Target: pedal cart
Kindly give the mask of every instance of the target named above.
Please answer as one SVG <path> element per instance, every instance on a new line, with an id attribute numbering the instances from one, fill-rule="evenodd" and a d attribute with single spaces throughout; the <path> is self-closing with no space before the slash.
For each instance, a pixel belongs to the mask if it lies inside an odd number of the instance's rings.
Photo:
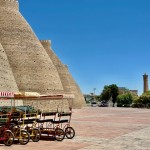
<path id="1" fill-rule="evenodd" d="M 41 139 L 40 138 L 45 136 L 49 137 L 53 137 L 58 141 L 62 141 L 65 137 L 65 135 L 68 139 L 72 139 L 75 135 L 75 131 L 70 125 L 71 118 L 72 112 L 72 104 L 74 97 L 74 95 L 68 94 L 61 94 L 39 95 L 30 95 L 28 91 L 28 95 L 23 94 L 19 93 L 15 94 L 12 96 L 1 96 L 1 98 L 5 98 L 11 102 L 11 106 L 7 106 L 6 108 L 1 110 L 4 113 L 9 113 L 11 118 L 11 130 L 14 134 L 15 140 L 17 139 L 20 143 L 20 144 L 24 145 L 28 143 L 31 138 L 33 142 L 37 142 Z M 16 106 L 16 101 L 24 101 L 23 102 L 21 106 Z M 49 105 L 46 110 L 45 107 L 41 107 L 41 106 L 45 101 L 47 106 L 48 105 Z M 53 103 L 53 107 L 51 107 L 52 105 Z M 18 103 L 21 104 L 20 102 Z"/>
<path id="2" fill-rule="evenodd" d="M 65 136 L 70 138 L 70 139 L 74 137 L 75 133 L 74 129 L 71 126 L 70 128 L 70 123 L 72 111 L 71 103 L 74 97 L 73 95 L 61 94 L 63 95 L 49 95 L 41 96 L 41 100 L 42 99 L 44 98 L 45 100 L 50 99 L 57 101 L 55 104 L 57 106 L 51 110 L 47 111 L 41 110 L 40 117 L 37 121 L 38 125 L 39 130 L 40 128 L 41 133 L 41 137 L 46 135 L 49 136 L 53 136 L 58 141 L 62 141 L 65 137 Z M 63 120 L 62 117 L 62 116 L 68 116 L 69 114 L 69 120 L 67 119 Z M 66 124 L 63 128 L 62 123 L 66 123 Z M 67 103 L 66 102 L 67 99 Z M 67 106 L 65 105 L 67 104 Z M 67 107 L 67 109 L 65 108 Z M 65 115 L 64 114 L 65 112 Z"/>
<path id="3" fill-rule="evenodd" d="M 6 111 L 7 110 L 7 106 L 3 106 L 4 108 L 3 110 L 1 106 L 0 109 L 0 143 L 3 143 L 7 146 L 11 146 L 13 144 L 14 140 L 14 135 L 11 130 L 11 114 Z M 1 102 L 7 100 L 3 98 L 2 100 L 0 97 L 0 103 L 3 103 Z"/>
<path id="4" fill-rule="evenodd" d="M 10 125 L 11 127 L 10 122 L 10 115 L 8 114 L 4 114 L 0 113 L 0 142 L 2 142 L 7 146 L 11 146 L 13 144 L 14 140 L 14 135 L 10 129 Z"/>

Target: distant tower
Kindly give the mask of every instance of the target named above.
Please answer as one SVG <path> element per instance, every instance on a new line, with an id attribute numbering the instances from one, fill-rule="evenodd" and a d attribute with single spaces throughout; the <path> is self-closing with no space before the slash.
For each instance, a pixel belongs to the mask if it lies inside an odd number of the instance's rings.
<path id="1" fill-rule="evenodd" d="M 143 75 L 144 87 L 143 91 L 144 93 L 148 91 L 148 75 L 146 73 Z"/>

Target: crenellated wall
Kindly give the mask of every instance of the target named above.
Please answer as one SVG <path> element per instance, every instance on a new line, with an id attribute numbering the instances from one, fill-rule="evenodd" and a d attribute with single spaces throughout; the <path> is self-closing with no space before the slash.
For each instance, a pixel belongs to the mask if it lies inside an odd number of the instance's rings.
<path id="1" fill-rule="evenodd" d="M 80 108 L 84 106 L 85 106 L 85 100 L 83 96 L 79 87 L 71 75 L 69 71 L 67 66 L 63 64 L 54 52 L 51 47 L 51 41 L 49 40 L 40 40 L 40 41 L 45 49 L 51 60 L 53 61 L 54 65 L 55 65 L 60 77 L 64 90 L 67 93 L 71 93 L 75 95 L 75 98 L 73 102 L 73 107 L 76 108 Z"/>
<path id="2" fill-rule="evenodd" d="M 49 56 L 52 61 L 54 65 L 59 67 L 60 66 L 61 67 L 63 65 L 59 58 L 57 56 L 54 52 L 51 47 L 51 40 L 40 40 L 41 43 Z"/>
<path id="3" fill-rule="evenodd" d="M 42 94 L 53 93 L 58 93 L 63 92 L 63 87 L 56 68 L 41 44 L 30 26 L 23 17 L 20 13 L 19 11 L 10 11 L 9 6 L 7 7 L 2 7 L 6 4 L 10 2 L 8 1 L 0 0 L 0 1 L 3 5 L 0 5 L 0 40 L 4 48 L 9 60 L 10 64 L 11 67 L 19 89 L 19 91 L 27 91 L 38 92 Z M 18 3 L 14 1 L 12 1 L 9 3 Z"/>
<path id="4" fill-rule="evenodd" d="M 51 42 L 48 40 L 44 40 L 40 42 L 39 40 L 30 26 L 23 17 L 20 13 L 18 9 L 18 0 L 0 0 L 0 43 L 1 41 L 0 48 L 0 91 L 9 91 L 18 92 L 16 91 L 25 92 L 37 92 L 41 94 L 60 93 L 58 94 L 65 93 L 71 93 L 75 95 L 74 108 L 81 108 L 85 102 L 82 98 L 83 96 L 80 90 L 76 85 L 76 83 L 69 72 L 67 66 L 63 64 L 55 54 L 51 48 Z M 63 105 L 66 110 L 68 107 L 68 100 L 60 101 L 53 101 L 47 100 L 35 101 L 29 100 L 31 101 L 24 101 L 24 106 L 25 105 L 31 105 L 44 111 L 55 110 L 59 106 Z M 17 101 L 18 105 L 22 105 L 23 103 L 22 101 Z M 61 107 L 58 109 L 62 109 Z"/>
<path id="5" fill-rule="evenodd" d="M 18 0 L 0 0 L 0 7 L 2 7 L 6 9 L 17 10 L 18 10 L 19 6 Z"/>

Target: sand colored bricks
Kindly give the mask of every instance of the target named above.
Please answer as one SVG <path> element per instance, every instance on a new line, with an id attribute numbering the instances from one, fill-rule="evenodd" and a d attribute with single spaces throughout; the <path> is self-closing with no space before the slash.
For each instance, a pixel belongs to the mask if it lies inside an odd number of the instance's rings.
<path id="1" fill-rule="evenodd" d="M 2 57 L 0 63 L 2 63 L 2 59 L 6 59 L 4 60 L 6 66 L 4 71 L 0 75 L 3 79 L 4 74 L 7 79 L 7 82 L 3 82 L 0 90 L 5 91 L 36 92 L 42 94 L 46 94 L 55 93 L 53 94 L 62 93 L 71 93 L 75 94 L 75 99 L 74 106 L 77 108 L 81 108 L 83 103 L 84 103 L 83 96 L 79 90 L 77 90 L 76 84 L 68 70 L 68 69 L 59 59 L 55 54 L 50 47 L 50 41 L 42 41 L 40 42 L 38 38 L 28 23 L 21 14 L 18 7 L 19 5 L 17 0 L 0 0 L 0 41 L 1 45 L 0 46 L 0 50 L 5 52 Z M 11 73 L 5 72 L 8 68 Z M 42 104 L 41 107 L 45 107 Z M 2 80 L 6 81 L 6 79 Z M 4 57 L 5 54 L 5 58 Z"/>
<path id="2" fill-rule="evenodd" d="M 51 46 L 51 41 L 49 40 L 42 40 L 40 41 L 43 46 L 45 49 L 50 58 L 53 62 L 57 70 L 63 86 L 64 92 L 69 93 L 71 93 L 75 95 L 75 99 L 73 105 L 76 108 L 81 108 L 84 104 L 85 106 L 85 101 L 83 96 L 78 85 L 76 83 L 69 71 L 67 66 L 63 64 L 60 60 L 56 55 L 52 49 Z"/>
<path id="3" fill-rule="evenodd" d="M 19 12 L 18 10 L 10 9 L 11 7 L 6 8 L 2 7 L 0 7 L 0 40 L 5 50 L 7 55 L 10 62 L 10 65 L 12 68 L 13 73 L 20 91 L 32 91 L 42 93 L 48 93 L 54 91 L 62 91 L 63 89 L 58 73 L 53 63 L 49 58 L 47 54 L 44 50 L 41 44 L 29 25 Z M 10 1 L 10 3 L 16 3 L 11 1 Z"/>
<path id="4" fill-rule="evenodd" d="M 7 56 L 4 49 L 3 48 L 1 44 L 0 45 L 0 91 L 9 91 L 11 92 L 18 91 L 18 88 L 12 72 L 12 68 L 11 70 L 7 57 Z"/>

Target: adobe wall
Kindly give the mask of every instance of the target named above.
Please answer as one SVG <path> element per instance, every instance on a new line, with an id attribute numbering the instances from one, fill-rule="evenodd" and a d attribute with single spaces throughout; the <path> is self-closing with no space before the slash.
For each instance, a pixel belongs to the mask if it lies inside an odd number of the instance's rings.
<path id="1" fill-rule="evenodd" d="M 74 81 L 76 85 L 77 90 L 80 98 L 81 104 L 82 106 L 86 107 L 86 102 L 83 94 L 78 84 Z M 74 79 L 73 78 L 73 80 L 74 80 Z"/>
<path id="2" fill-rule="evenodd" d="M 43 112 L 52 112 L 56 111 L 61 112 L 68 112 L 69 110 L 69 106 L 68 101 L 67 99 L 59 100 L 46 100 L 42 99 L 44 100 L 39 100 L 27 101 L 29 100 L 24 101 L 24 105 L 28 105 L 32 106 L 36 109 L 38 110 L 39 109 Z M 71 100 L 70 102 L 72 103 Z"/>
<path id="3" fill-rule="evenodd" d="M 65 65 L 63 65 L 56 55 L 55 55 L 53 51 L 50 51 L 52 57 L 47 53 L 38 39 L 30 26 L 23 17 L 18 10 L 18 1 L 12 0 L 0 0 L 0 41 L 4 47 L 0 49 L 5 51 L 5 56 L 7 56 L 12 73 L 10 73 L 13 77 L 14 82 L 12 84 L 2 81 L 4 82 L 3 86 L 10 86 L 8 90 L 12 89 L 13 84 L 18 86 L 15 90 L 19 89 L 19 91 L 37 92 L 41 94 L 60 93 L 64 93 L 64 87 L 65 89 L 65 93 L 67 92 L 75 94 L 75 98 L 74 105 L 76 108 L 81 108 L 81 103 L 82 105 L 81 99 L 77 90 L 75 83 L 73 85 L 73 79 Z M 52 110 L 58 108 L 57 106 L 60 105 L 60 101 L 42 100 L 37 103 L 37 101 L 24 101 L 24 105 L 31 105 L 44 111 Z M 66 106 L 62 108 L 68 109 L 68 102 L 66 99 L 61 105 Z M 2 87 L 2 91 L 6 88 Z"/>
<path id="4" fill-rule="evenodd" d="M 11 69 L 9 63 L 7 56 L 4 49 L 3 48 L 0 42 L 0 92 L 18 92 L 18 88 L 15 80 Z M 3 100 L 5 101 L 0 100 L 0 106 L 9 106 L 11 105 L 11 101 L 9 100 Z M 22 101 L 19 101 L 19 104 L 17 101 L 16 104 L 21 105 L 23 104 Z"/>
<path id="5" fill-rule="evenodd" d="M 16 91 L 17 93 L 18 89 L 18 86 L 17 88 L 16 82 L 14 78 L 13 74 L 8 61 L 7 56 L 4 49 L 3 48 L 0 42 L 0 91 L 10 92 L 14 92 Z"/>
<path id="6" fill-rule="evenodd" d="M 27 91 L 38 92 L 42 94 L 51 93 L 58 93 L 63 92 L 63 87 L 56 68 L 46 52 L 36 36 L 31 28 L 24 18 L 22 16 L 16 7 L 17 7 L 18 3 L 17 1 L 9 0 L 0 0 L 0 40 L 3 46 L 8 57 L 9 62 L 11 67 L 19 89 L 19 91 Z"/>
<path id="7" fill-rule="evenodd" d="M 0 6 L 6 9 L 14 10 L 18 10 L 18 4 L 19 6 L 18 1 L 19 0 L 0 0 Z"/>
<path id="8" fill-rule="evenodd" d="M 71 75 L 69 71 L 67 66 L 63 64 L 60 60 L 56 55 L 52 49 L 51 46 L 51 41 L 49 40 L 42 40 L 39 42 L 41 42 L 46 51 L 50 58 L 53 62 L 56 67 L 60 77 L 64 90 L 67 93 L 71 93 L 75 95 L 75 98 L 73 102 L 73 107 L 76 108 L 82 108 L 80 107 L 85 106 L 85 101 L 83 96 L 80 90 L 79 85 L 78 87 L 75 81 Z"/>

